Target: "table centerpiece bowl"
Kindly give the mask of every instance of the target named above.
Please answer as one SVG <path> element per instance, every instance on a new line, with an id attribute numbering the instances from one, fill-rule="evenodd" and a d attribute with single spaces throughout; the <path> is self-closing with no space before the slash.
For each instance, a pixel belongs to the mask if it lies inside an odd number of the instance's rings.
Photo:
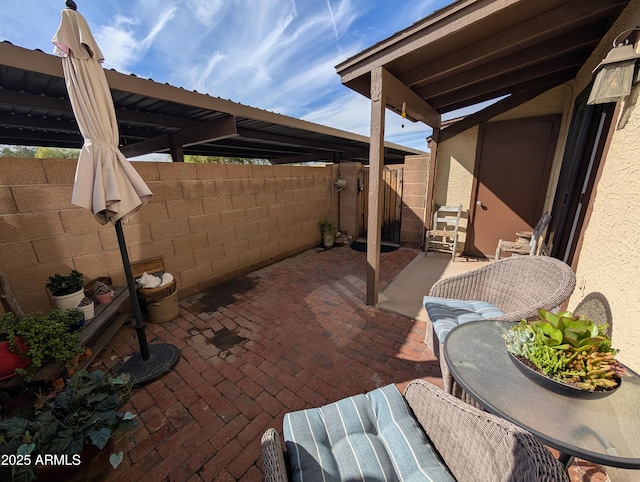
<path id="1" fill-rule="evenodd" d="M 509 329 L 503 336 L 511 360 L 523 374 L 542 386 L 562 395 L 598 398 L 609 395 L 621 385 L 624 368 L 615 358 L 617 351 L 611 345 L 611 341 L 607 335 L 607 325 L 597 325 L 592 321 L 565 311 L 556 314 L 539 308 L 539 318 L 532 321 L 523 320 Z"/>

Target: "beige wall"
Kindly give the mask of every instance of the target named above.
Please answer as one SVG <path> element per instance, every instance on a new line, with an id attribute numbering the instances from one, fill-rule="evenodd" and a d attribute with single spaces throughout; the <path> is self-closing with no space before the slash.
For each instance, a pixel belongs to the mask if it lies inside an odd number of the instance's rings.
<path id="1" fill-rule="evenodd" d="M 582 246 L 576 267 L 577 287 L 569 303 L 569 309 L 573 309 L 589 293 L 601 293 L 607 300 L 612 311 L 613 345 L 620 350 L 618 358 L 636 371 L 640 371 L 640 325 L 637 320 L 640 309 L 640 292 L 638 288 L 640 276 L 640 113 L 637 106 L 640 90 L 637 85 L 629 98 L 621 102 L 619 117 L 614 120 L 612 138 L 601 169 L 601 177 L 596 187 L 596 193 L 592 212 L 582 239 Z M 607 53 L 615 36 L 624 30 L 640 24 L 640 1 L 632 0 L 620 22 L 614 27 L 576 79 L 574 87 L 574 95 L 579 94 L 590 82 L 592 69 Z"/>
<path id="2" fill-rule="evenodd" d="M 157 256 L 163 256 L 166 270 L 176 277 L 181 296 L 194 293 L 207 286 L 225 281 L 320 243 L 319 220 L 330 215 L 337 223 L 338 207 L 333 183 L 337 177 L 337 167 L 260 166 L 132 162 L 154 193 L 152 200 L 123 225 L 131 262 Z M 126 284 L 113 225 L 100 226 L 88 211 L 72 206 L 70 202 L 76 161 L 52 159 L 3 159 L 0 163 L 0 266 L 9 280 L 12 291 L 25 311 L 47 310 L 51 307 L 45 287 L 48 276 L 55 273 L 68 273 L 73 267 L 82 272 L 88 280 L 108 275 L 118 284 Z"/>
<path id="3" fill-rule="evenodd" d="M 426 192 L 426 188 L 428 181 L 429 155 L 423 156 L 409 156 L 405 158 L 403 177 L 403 193 L 401 233 L 401 244 L 405 246 L 417 248 L 421 247 L 422 241 L 425 214 Z"/>
<path id="4" fill-rule="evenodd" d="M 346 181 L 346 186 L 338 193 L 340 210 L 339 215 L 339 219 L 340 223 L 339 228 L 342 233 L 347 234 L 355 238 L 359 237 L 361 223 L 362 211 L 360 203 L 358 201 L 359 190 L 358 181 L 360 172 L 362 168 L 362 164 L 358 162 L 346 162 L 339 165 L 339 173 L 338 177 Z"/>
<path id="5" fill-rule="evenodd" d="M 468 224 L 468 215 L 470 207 L 479 130 L 477 126 L 467 130 L 452 138 L 438 145 L 438 149 L 436 173 L 436 180 L 434 190 L 434 201 L 439 205 L 463 204 L 463 211 L 460 226 L 460 233 L 458 251 L 463 251 Z M 556 114 L 563 114 L 563 119 L 561 124 L 558 145 L 553 162 L 550 183 L 547 191 L 546 206 L 549 210 L 553 199 L 553 195 L 562 160 L 562 153 L 568 127 L 568 113 L 570 113 L 571 89 L 566 86 L 561 86 L 539 96 L 531 101 L 494 118 L 490 121 L 499 121 Z"/>
<path id="6" fill-rule="evenodd" d="M 640 326 L 637 321 L 640 310 L 640 297 L 637 281 L 640 277 L 640 117 L 637 107 L 640 88 L 635 87 L 630 97 L 621 104 L 620 116 L 615 122 L 611 143 L 602 167 L 601 177 L 597 185 L 593 209 L 582 239 L 582 246 L 576 266 L 577 287 L 569 301 L 568 309 L 574 309 L 581 300 L 590 293 L 601 293 L 609 302 L 612 313 L 614 346 L 620 349 L 619 359 L 636 370 L 640 370 Z M 608 52 L 616 35 L 624 30 L 640 24 L 640 0 L 632 0 L 618 23 L 614 26 L 574 81 L 554 89 L 519 107 L 491 120 L 501 120 L 561 113 L 563 117 L 546 200 L 546 209 L 551 207 L 565 146 L 575 98 L 591 82 L 593 69 Z M 465 213 L 469 208 L 478 133 L 478 128 L 472 128 L 438 146 L 438 153 L 435 190 L 435 202 L 441 204 L 462 203 Z M 466 215 L 461 227 L 466 229 Z"/>

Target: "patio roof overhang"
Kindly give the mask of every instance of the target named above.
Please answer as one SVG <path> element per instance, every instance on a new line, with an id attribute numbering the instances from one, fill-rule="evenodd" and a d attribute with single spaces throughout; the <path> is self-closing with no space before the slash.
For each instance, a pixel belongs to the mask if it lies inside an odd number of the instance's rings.
<path id="1" fill-rule="evenodd" d="M 431 127 L 439 129 L 437 117 L 449 112 L 504 97 L 503 101 L 474 116 L 467 116 L 434 133 L 434 140 L 441 141 L 471 126 L 525 102 L 550 89 L 573 79 L 627 5 L 628 0 L 471 0 L 458 0 L 339 64 L 336 69 L 345 85 L 371 99 L 372 73 L 379 67 L 423 101 L 432 112 Z M 387 108 L 400 113 L 403 100 L 396 97 L 388 98 Z M 407 117 L 413 120 L 423 120 L 410 111 L 407 104 Z"/>
<path id="2" fill-rule="evenodd" d="M 593 53 L 631 0 L 458 0 L 386 39 L 349 58 L 336 67 L 343 84 L 372 100 L 369 205 L 379 209 L 369 209 L 367 259 L 369 267 L 367 283 L 367 304 L 376 305 L 378 301 L 380 259 L 381 190 L 385 108 L 400 113 L 404 110 L 409 120 L 425 122 L 433 128 L 430 169 L 427 191 L 425 223 L 431 218 L 437 145 L 461 132 L 514 108 L 551 89 L 574 79 L 581 69 L 593 63 L 592 68 L 601 60 L 592 58 Z M 475 112 L 442 124 L 442 115 L 465 108 Z M 489 105 L 479 110 L 477 106 L 485 102 Z"/>
<path id="3" fill-rule="evenodd" d="M 121 150 L 128 158 L 151 153 L 170 153 L 174 161 L 182 161 L 184 155 L 216 156 L 237 158 L 266 159 L 275 164 L 315 161 L 341 162 L 348 161 L 369 162 L 369 137 L 359 135 L 240 104 L 108 69 L 106 75 L 113 97 L 119 126 Z M 81 148 L 83 141 L 69 102 L 60 58 L 40 51 L 21 48 L 6 42 L 0 42 L 0 144 L 68 148 Z M 424 152 L 385 142 L 385 164 L 403 163 L 406 155 L 424 154 Z"/>

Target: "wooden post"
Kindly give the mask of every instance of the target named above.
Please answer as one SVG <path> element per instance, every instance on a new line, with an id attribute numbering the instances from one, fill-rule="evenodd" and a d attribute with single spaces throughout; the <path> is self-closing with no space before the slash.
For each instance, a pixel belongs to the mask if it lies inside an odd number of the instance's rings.
<path id="1" fill-rule="evenodd" d="M 19 319 L 24 317 L 24 312 L 20 306 L 17 300 L 11 291 L 8 279 L 2 270 L 0 268 L 0 299 L 5 302 L 11 312 Z"/>
<path id="2" fill-rule="evenodd" d="M 433 128 L 432 140 L 430 146 L 430 152 L 428 166 L 428 173 L 425 203 L 425 212 L 424 225 L 425 231 L 431 228 L 431 221 L 434 210 L 434 192 L 436 169 L 437 152 L 440 129 L 438 128 Z M 429 246 L 426 244 L 426 240 L 424 240 L 425 244 L 425 256 Z"/>
<path id="3" fill-rule="evenodd" d="M 375 306 L 378 301 L 380 270 L 381 220 L 383 212 L 383 199 L 381 188 L 383 182 L 384 160 L 384 140 L 385 110 L 388 105 L 397 110 L 404 104 L 408 115 L 411 119 L 422 122 L 433 127 L 439 129 L 441 124 L 440 114 L 407 86 L 389 72 L 382 67 L 376 67 L 371 72 L 371 127 L 369 161 L 369 204 L 367 226 L 367 304 Z"/>
<path id="4" fill-rule="evenodd" d="M 378 303 L 380 271 L 381 221 L 383 206 L 383 197 L 381 191 L 381 186 L 383 181 L 384 159 L 384 133 L 386 100 L 384 95 L 383 76 L 383 69 L 379 67 L 371 71 L 371 127 L 369 161 L 369 204 L 367 226 L 367 287 L 366 304 L 374 306 Z"/>

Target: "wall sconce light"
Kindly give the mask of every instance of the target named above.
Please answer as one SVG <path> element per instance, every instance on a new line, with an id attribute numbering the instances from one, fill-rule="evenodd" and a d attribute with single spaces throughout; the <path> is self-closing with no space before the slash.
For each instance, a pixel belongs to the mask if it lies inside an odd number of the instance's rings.
<path id="1" fill-rule="evenodd" d="M 337 189 L 336 193 L 337 192 L 341 191 L 346 185 L 347 184 L 346 180 L 342 179 L 339 179 L 334 182 L 334 184 Z"/>
<path id="2" fill-rule="evenodd" d="M 615 102 L 631 93 L 631 86 L 638 82 L 636 71 L 636 61 L 640 56 L 635 50 L 634 45 L 626 40 L 622 43 L 618 43 L 618 39 L 624 34 L 633 31 L 640 30 L 640 28 L 635 28 L 624 31 L 617 36 L 613 43 L 613 47 L 593 72 L 597 73 L 587 104 L 597 104 Z"/>

